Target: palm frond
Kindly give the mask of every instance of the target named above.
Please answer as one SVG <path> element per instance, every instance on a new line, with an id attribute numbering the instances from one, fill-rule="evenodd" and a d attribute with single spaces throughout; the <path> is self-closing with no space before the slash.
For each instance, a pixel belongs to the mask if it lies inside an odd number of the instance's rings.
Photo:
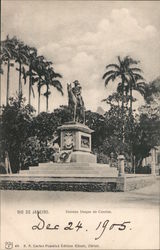
<path id="1" fill-rule="evenodd" d="M 106 87 L 111 80 L 114 81 L 115 79 L 114 75 L 110 75 L 110 76 L 106 78 L 105 83 L 105 85 Z"/>
<path id="2" fill-rule="evenodd" d="M 107 99 L 109 98 L 104 98 L 106 99 L 102 99 L 101 102 L 107 102 Z"/>
<path id="3" fill-rule="evenodd" d="M 143 76 L 137 73 L 133 73 L 134 78 L 136 81 L 139 80 L 144 80 Z"/>
<path id="4" fill-rule="evenodd" d="M 63 96 L 63 92 L 62 88 L 63 88 L 61 83 L 59 82 L 61 81 L 56 80 L 52 80 L 54 81 L 50 82 L 50 85 L 54 87 L 59 91 L 60 91 Z"/>
<path id="5" fill-rule="evenodd" d="M 134 72 L 134 71 L 142 73 L 144 72 L 139 68 L 135 68 L 137 67 L 133 68 L 129 68 L 130 71 Z"/>
<path id="6" fill-rule="evenodd" d="M 58 78 L 56 77 L 62 78 L 62 75 L 58 73 L 55 73 L 54 71 L 54 78 Z"/>
<path id="7" fill-rule="evenodd" d="M 52 93 L 50 91 L 46 91 L 43 95 L 46 97 L 47 97 Z"/>
<path id="8" fill-rule="evenodd" d="M 129 56 L 127 56 L 124 58 L 124 62 L 125 60 L 127 64 L 130 65 L 134 64 L 138 64 L 140 61 L 135 60 Z"/>
<path id="9" fill-rule="evenodd" d="M 10 49 L 8 49 L 4 47 L 3 48 L 3 49 L 10 59 L 11 58 L 12 58 L 11 54 L 9 50 Z"/>
<path id="10" fill-rule="evenodd" d="M 145 96 L 145 92 L 146 92 L 144 88 L 139 86 L 137 86 L 133 89 L 139 92 L 142 96 Z"/>
<path id="11" fill-rule="evenodd" d="M 120 67 L 116 64 L 110 64 L 106 66 L 106 70 L 107 69 L 111 67 L 116 68 L 118 70 L 120 70 Z"/>
<path id="12" fill-rule="evenodd" d="M 122 65 L 122 61 L 119 55 L 118 57 L 117 57 L 120 65 Z"/>
<path id="13" fill-rule="evenodd" d="M 103 76 L 102 79 L 103 79 L 107 78 L 105 77 L 111 74 L 116 74 L 114 73 L 119 71 L 109 70 L 111 71 L 107 71 Z"/>
<path id="14" fill-rule="evenodd" d="M 147 85 L 146 82 L 142 81 L 143 82 L 137 82 L 137 85 L 142 87 L 146 88 Z"/>

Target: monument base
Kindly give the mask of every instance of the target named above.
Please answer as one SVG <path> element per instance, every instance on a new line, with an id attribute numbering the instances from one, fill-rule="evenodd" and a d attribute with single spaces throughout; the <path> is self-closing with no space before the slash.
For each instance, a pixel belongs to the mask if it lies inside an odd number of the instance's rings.
<path id="1" fill-rule="evenodd" d="M 95 163 L 97 162 L 97 158 L 96 155 L 92 154 L 93 153 L 79 151 L 75 151 L 71 153 L 71 158 L 70 162 L 83 163 Z"/>
<path id="2" fill-rule="evenodd" d="M 67 177 L 86 178 L 90 178 L 90 177 L 94 178 L 101 177 L 118 177 L 118 170 L 115 168 L 111 168 L 106 164 L 102 164 L 81 162 L 57 163 L 50 162 L 46 163 L 40 163 L 38 167 L 29 167 L 29 170 L 21 170 L 19 174 L 21 175 L 30 176 L 35 176 L 52 177 L 50 178 L 57 177 L 62 178 Z"/>

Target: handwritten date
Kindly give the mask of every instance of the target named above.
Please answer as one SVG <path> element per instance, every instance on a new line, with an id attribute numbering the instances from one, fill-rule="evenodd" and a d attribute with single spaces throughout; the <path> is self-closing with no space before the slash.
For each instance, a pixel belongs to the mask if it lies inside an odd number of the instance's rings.
<path id="1" fill-rule="evenodd" d="M 129 221 L 125 221 L 122 223 L 110 223 L 110 219 L 109 221 L 108 219 L 104 221 L 100 221 L 95 229 L 98 233 L 98 235 L 99 236 L 95 237 L 95 241 L 96 240 L 100 239 L 104 233 L 107 229 L 110 230 L 116 230 L 123 231 L 127 229 L 127 224 L 128 224 L 132 223 Z M 38 220 L 38 224 L 32 226 L 32 230 L 58 230 L 60 229 L 60 225 L 58 224 L 54 225 L 54 226 L 49 223 L 46 223 L 44 219 L 41 218 L 39 213 L 37 213 Z M 75 230 L 77 233 L 80 229 L 84 229 L 83 223 L 80 221 L 76 224 L 70 221 L 65 227 L 61 228 L 66 231 L 67 229 L 68 231 Z M 84 231 L 88 231 L 87 229 Z"/>

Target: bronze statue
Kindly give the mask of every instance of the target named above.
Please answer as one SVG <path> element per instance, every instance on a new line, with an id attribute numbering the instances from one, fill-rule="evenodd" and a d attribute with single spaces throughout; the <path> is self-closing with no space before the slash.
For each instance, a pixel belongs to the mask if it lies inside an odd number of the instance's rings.
<path id="1" fill-rule="evenodd" d="M 73 116 L 73 121 L 76 122 L 80 122 L 85 123 L 85 108 L 83 99 L 81 94 L 81 90 L 82 88 L 78 80 L 76 80 L 72 83 L 74 83 L 74 87 L 72 87 L 72 84 L 67 84 L 68 96 L 68 105 L 72 112 Z"/>

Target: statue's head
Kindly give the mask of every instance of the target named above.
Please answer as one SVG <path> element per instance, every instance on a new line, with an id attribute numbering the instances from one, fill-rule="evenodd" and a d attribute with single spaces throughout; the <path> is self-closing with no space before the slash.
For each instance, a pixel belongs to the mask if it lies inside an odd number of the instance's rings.
<path id="1" fill-rule="evenodd" d="M 79 82 L 80 81 L 76 80 L 72 83 L 74 83 L 75 87 L 81 87 Z"/>

